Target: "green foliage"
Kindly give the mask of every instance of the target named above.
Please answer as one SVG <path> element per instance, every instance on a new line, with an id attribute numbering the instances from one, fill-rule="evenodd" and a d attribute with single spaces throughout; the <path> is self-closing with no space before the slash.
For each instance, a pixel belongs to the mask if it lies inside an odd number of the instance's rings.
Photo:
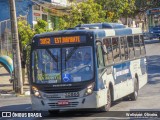
<path id="1" fill-rule="evenodd" d="M 59 18 L 58 26 L 57 29 L 54 30 L 63 30 L 68 28 L 68 24 L 65 20 L 64 17 L 62 18 L 63 17 Z"/>
<path id="2" fill-rule="evenodd" d="M 102 9 L 102 6 L 94 2 L 94 0 L 87 0 L 89 1 L 78 3 L 74 3 L 73 1 L 73 5 L 72 3 L 70 11 L 68 15 L 64 15 L 63 18 L 60 19 L 59 23 L 60 27 L 58 28 L 63 29 L 64 29 L 72 27 L 74 27 L 79 24 L 87 23 L 104 22 L 105 20 L 105 13 Z"/>
<path id="3" fill-rule="evenodd" d="M 103 10 L 107 11 L 106 12 L 106 16 L 107 20 L 113 22 L 117 22 L 118 19 L 122 16 L 128 16 L 132 15 L 133 12 L 134 14 L 135 6 L 135 0 L 95 0 L 95 2 L 96 2 L 102 6 Z"/>
<path id="4" fill-rule="evenodd" d="M 31 42 L 31 40 L 35 33 L 31 28 L 29 24 L 28 25 L 26 20 L 21 20 L 21 18 L 18 22 L 18 27 L 19 39 L 22 46 L 21 45 L 22 50 L 27 44 Z"/>
<path id="5" fill-rule="evenodd" d="M 46 21 L 39 19 L 38 18 L 37 23 L 34 27 L 35 33 L 38 34 L 50 31 L 47 29 L 48 23 Z"/>
<path id="6" fill-rule="evenodd" d="M 27 21 L 22 19 L 19 19 L 18 24 L 18 29 L 20 44 L 21 52 L 23 56 L 25 54 L 23 53 L 22 52 L 22 51 L 25 47 L 27 44 L 31 43 L 31 41 L 34 35 L 37 34 L 49 31 L 47 28 L 47 24 L 48 25 L 46 21 L 42 20 L 38 20 L 36 25 L 34 26 L 34 30 L 31 28 L 29 24 L 27 24 Z M 29 54 L 30 48 L 27 48 L 26 51 L 26 56 L 25 60 L 27 65 L 27 69 L 29 73 L 28 62 L 29 64 L 29 59 L 30 55 Z"/>
<path id="7" fill-rule="evenodd" d="M 20 42 L 22 46 L 21 47 L 22 49 L 28 44 L 32 41 L 31 40 L 35 34 L 39 34 L 41 33 L 51 31 L 47 29 L 47 25 L 48 25 L 46 21 L 42 20 L 39 19 L 37 22 L 37 23 L 34 27 L 34 31 L 29 24 L 28 24 L 26 20 L 20 19 L 19 18 L 18 25 L 18 30 Z"/>

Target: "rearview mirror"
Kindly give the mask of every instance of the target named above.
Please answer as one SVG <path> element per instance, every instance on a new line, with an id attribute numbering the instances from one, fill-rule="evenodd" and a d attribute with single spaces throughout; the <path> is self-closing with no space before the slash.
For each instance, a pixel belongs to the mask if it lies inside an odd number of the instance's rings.
<path id="1" fill-rule="evenodd" d="M 107 45 L 103 45 L 103 51 L 106 53 L 108 53 L 106 46 Z"/>

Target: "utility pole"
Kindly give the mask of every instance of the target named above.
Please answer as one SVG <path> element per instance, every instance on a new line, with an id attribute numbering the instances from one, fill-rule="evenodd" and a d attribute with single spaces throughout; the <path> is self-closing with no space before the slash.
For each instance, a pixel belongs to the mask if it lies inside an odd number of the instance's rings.
<path id="1" fill-rule="evenodd" d="M 14 55 L 13 59 L 14 65 L 14 78 L 18 80 L 18 89 L 19 90 L 15 91 L 21 94 L 23 94 L 23 88 L 22 73 L 21 63 L 20 50 L 19 42 L 18 33 L 17 22 L 16 11 L 15 4 L 15 0 L 9 0 L 10 8 L 10 13 L 11 25 L 12 41 L 13 57 Z"/>

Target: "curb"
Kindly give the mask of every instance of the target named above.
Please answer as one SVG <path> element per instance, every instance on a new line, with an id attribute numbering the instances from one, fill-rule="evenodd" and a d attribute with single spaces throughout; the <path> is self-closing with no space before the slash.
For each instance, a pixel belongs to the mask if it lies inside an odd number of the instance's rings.
<path id="1" fill-rule="evenodd" d="M 23 95 L 17 94 L 17 97 L 27 97 L 31 95 L 27 95 L 21 94 Z"/>
<path id="2" fill-rule="evenodd" d="M 30 91 L 27 91 L 23 94 L 15 94 L 17 93 L 9 94 L 0 94 L 0 97 L 23 97 L 30 96 Z"/>
<path id="3" fill-rule="evenodd" d="M 22 94 L 17 94 L 17 96 L 22 97 L 26 96 L 30 96 L 30 91 L 26 91 L 25 93 L 21 95 Z"/>
<path id="4" fill-rule="evenodd" d="M 0 94 L 0 97 L 17 97 L 17 94 Z"/>
<path id="5" fill-rule="evenodd" d="M 29 97 L 30 95 L 21 94 L 23 95 L 17 94 L 0 94 L 0 98 L 3 97 Z"/>

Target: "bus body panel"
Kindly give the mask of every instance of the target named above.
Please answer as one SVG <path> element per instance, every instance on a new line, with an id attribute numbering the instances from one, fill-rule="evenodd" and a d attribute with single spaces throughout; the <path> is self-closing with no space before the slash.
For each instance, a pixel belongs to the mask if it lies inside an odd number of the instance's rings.
<path id="1" fill-rule="evenodd" d="M 139 89 L 143 87 L 147 82 L 146 65 L 145 61 L 147 60 L 144 58 L 140 58 L 142 59 L 138 59 L 121 63 L 122 64 L 115 65 L 112 67 L 112 71 L 111 73 L 107 75 L 106 71 L 102 76 L 103 84 L 105 83 L 106 88 L 109 88 L 109 83 L 112 83 L 114 91 L 113 96 L 114 94 L 113 100 L 116 100 L 126 96 L 134 92 L 134 81 L 136 73 L 138 75 Z M 118 69 L 120 70 L 116 70 L 116 68 Z M 101 91 L 100 87 L 99 88 Z M 99 82 L 99 80 L 97 81 Z M 101 83 L 97 83 L 99 84 Z"/>

